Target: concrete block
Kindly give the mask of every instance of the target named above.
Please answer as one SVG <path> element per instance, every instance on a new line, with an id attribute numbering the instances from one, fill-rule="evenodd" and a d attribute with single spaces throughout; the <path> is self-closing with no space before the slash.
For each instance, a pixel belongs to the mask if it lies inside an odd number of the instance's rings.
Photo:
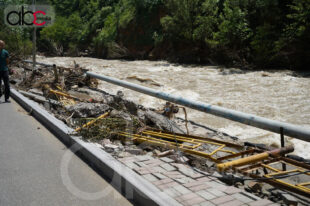
<path id="1" fill-rule="evenodd" d="M 260 200 L 261 198 L 256 196 L 256 195 L 250 193 L 245 191 L 242 191 L 241 193 L 246 196 L 254 200 L 255 201 L 256 200 Z"/>
<path id="2" fill-rule="evenodd" d="M 166 157 L 163 157 L 159 159 L 167 163 L 173 163 L 174 161 L 174 160 Z"/>
<path id="3" fill-rule="evenodd" d="M 126 148 L 125 151 L 131 154 L 135 155 L 139 155 L 143 154 L 143 150 L 139 148 Z"/>
<path id="4" fill-rule="evenodd" d="M 156 172 L 157 173 L 161 173 L 163 174 L 167 171 L 165 170 L 161 167 L 157 166 L 153 168 L 154 174 Z"/>
<path id="5" fill-rule="evenodd" d="M 170 196 L 174 198 L 182 195 L 182 194 L 178 192 L 178 191 L 173 188 L 168 188 L 162 191 L 164 192 Z"/>
<path id="6" fill-rule="evenodd" d="M 126 165 L 126 166 L 132 169 L 135 169 L 140 167 L 138 166 L 132 162 L 128 162 L 124 164 Z"/>
<path id="7" fill-rule="evenodd" d="M 167 171 L 175 171 L 176 169 L 176 168 L 172 166 L 168 163 L 164 164 L 161 164 L 160 166 Z"/>
<path id="8" fill-rule="evenodd" d="M 181 202 L 195 198 L 199 197 L 197 194 L 193 193 L 188 193 L 190 194 L 183 195 L 177 198 L 176 199 L 180 202 Z"/>
<path id="9" fill-rule="evenodd" d="M 159 180 L 155 182 L 152 183 L 157 186 L 171 182 L 173 182 L 173 180 L 169 178 L 161 180 Z"/>
<path id="10" fill-rule="evenodd" d="M 216 205 L 220 205 L 227 202 L 234 200 L 234 198 L 232 196 L 226 195 L 212 200 L 210 201 Z"/>
<path id="11" fill-rule="evenodd" d="M 178 185 L 173 188 L 183 195 L 191 193 L 191 191 L 185 187 L 181 185 Z"/>
<path id="12" fill-rule="evenodd" d="M 239 206 L 244 204 L 244 203 L 238 200 L 232 200 L 234 201 L 232 201 L 227 202 L 219 205 L 223 206 Z"/>
<path id="13" fill-rule="evenodd" d="M 143 162 L 147 165 L 154 164 L 164 164 L 164 162 L 163 162 L 158 159 L 152 159 L 150 160 L 145 161 Z"/>
<path id="14" fill-rule="evenodd" d="M 183 173 L 185 175 L 195 179 L 201 177 L 203 177 L 203 175 L 199 173 L 196 172 L 190 168 L 182 167 L 178 169 L 180 170 L 179 171 Z"/>
<path id="15" fill-rule="evenodd" d="M 144 163 L 145 162 L 133 162 L 140 167 L 147 167 L 146 163 L 145 165 Z"/>
<path id="16" fill-rule="evenodd" d="M 164 179 L 169 178 L 164 175 L 160 173 L 152 173 L 153 175 L 159 179 Z"/>
<path id="17" fill-rule="evenodd" d="M 208 185 L 210 187 L 220 189 L 218 190 L 224 191 L 229 187 L 223 184 L 224 183 L 219 183 L 215 181 L 209 181 L 204 184 Z"/>
<path id="18" fill-rule="evenodd" d="M 182 174 L 170 174 L 172 175 L 168 174 L 167 175 L 169 178 L 176 179 L 184 178 L 187 177 Z"/>
<path id="19" fill-rule="evenodd" d="M 185 200 L 185 201 L 181 203 L 187 206 L 192 206 L 192 205 L 201 203 L 205 201 L 203 198 L 199 197 L 195 197 L 195 198 L 189 200 Z"/>
<path id="20" fill-rule="evenodd" d="M 145 161 L 155 159 L 153 157 L 146 155 L 142 155 L 134 157 L 138 160 L 136 161 Z"/>
<path id="21" fill-rule="evenodd" d="M 247 203 L 251 206 L 266 206 L 271 204 L 274 203 L 266 199 L 262 199 L 254 202 Z"/>
<path id="22" fill-rule="evenodd" d="M 297 206 L 298 204 L 298 200 L 293 196 L 287 193 L 280 193 L 280 195 L 285 204 L 292 206 Z"/>
<path id="23" fill-rule="evenodd" d="M 224 191 L 225 193 L 230 195 L 233 194 L 241 192 L 242 190 L 233 186 L 231 186 L 227 187 Z"/>
<path id="24" fill-rule="evenodd" d="M 202 203 L 200 203 L 199 206 L 216 206 L 214 204 L 208 201 Z"/>
<path id="25" fill-rule="evenodd" d="M 173 181 L 174 182 L 171 182 L 164 184 L 159 185 L 158 188 L 162 189 L 160 190 L 165 190 L 166 188 L 170 188 L 178 185 L 178 183 Z"/>
<path id="26" fill-rule="evenodd" d="M 195 181 L 188 183 L 184 184 L 184 186 L 188 188 L 191 187 L 199 185 L 206 184 L 204 182 L 200 181 Z"/>
<path id="27" fill-rule="evenodd" d="M 209 188 L 211 189 L 206 189 L 206 191 L 216 196 L 217 197 L 225 196 L 225 193 L 215 188 Z"/>
<path id="28" fill-rule="evenodd" d="M 199 185 L 188 188 L 194 192 L 200 191 L 211 187 L 205 184 L 201 184 L 203 185 Z"/>
<path id="29" fill-rule="evenodd" d="M 147 180 L 151 182 L 157 181 L 158 179 L 154 176 L 151 174 L 146 174 L 148 175 L 143 175 L 143 177 Z"/>
<path id="30" fill-rule="evenodd" d="M 216 196 L 210 193 L 205 190 L 200 190 L 202 191 L 198 191 L 197 194 L 198 194 L 202 197 L 207 200 L 211 200 L 216 198 Z"/>
<path id="31" fill-rule="evenodd" d="M 152 171 L 144 168 L 137 168 L 133 170 L 136 171 L 138 174 L 143 175 L 149 174 L 153 172 Z"/>
<path id="32" fill-rule="evenodd" d="M 181 184 L 186 184 L 194 181 L 196 181 L 191 178 L 187 177 L 182 177 L 184 178 L 178 178 L 174 180 L 178 182 Z"/>
<path id="33" fill-rule="evenodd" d="M 249 197 L 244 195 L 241 193 L 238 193 L 234 194 L 231 196 L 238 200 L 244 203 L 248 203 L 253 201 L 253 199 L 249 198 Z"/>

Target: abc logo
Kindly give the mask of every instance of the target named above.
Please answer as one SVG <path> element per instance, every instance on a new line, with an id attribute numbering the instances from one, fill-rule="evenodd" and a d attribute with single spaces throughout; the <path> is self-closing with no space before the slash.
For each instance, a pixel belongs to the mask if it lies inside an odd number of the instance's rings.
<path id="1" fill-rule="evenodd" d="M 10 26 L 46 26 L 52 23 L 52 17 L 49 15 L 47 15 L 47 11 L 48 9 L 42 7 L 37 9 L 34 9 L 34 8 L 30 6 L 26 6 L 22 5 L 23 6 L 15 6 L 8 9 L 5 13 L 5 19 L 6 23 Z"/>

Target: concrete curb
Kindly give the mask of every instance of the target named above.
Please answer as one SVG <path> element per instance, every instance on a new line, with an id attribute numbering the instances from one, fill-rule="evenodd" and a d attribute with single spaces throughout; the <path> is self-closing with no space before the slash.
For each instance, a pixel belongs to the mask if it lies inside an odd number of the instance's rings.
<path id="1" fill-rule="evenodd" d="M 111 184 L 120 191 L 121 191 L 126 198 L 133 201 L 136 205 L 146 205 L 150 206 L 161 205 L 177 206 L 182 205 L 173 199 L 143 178 L 124 165 L 93 143 L 83 141 L 81 137 L 75 136 L 71 136 L 74 130 L 65 125 L 62 121 L 59 120 L 42 108 L 35 102 L 25 97 L 14 89 L 11 89 L 11 97 L 48 129 L 58 138 L 68 146 L 74 146 L 74 150 L 78 150 L 79 155 L 82 155 L 87 163 L 95 167 L 101 173 L 109 179 Z"/>

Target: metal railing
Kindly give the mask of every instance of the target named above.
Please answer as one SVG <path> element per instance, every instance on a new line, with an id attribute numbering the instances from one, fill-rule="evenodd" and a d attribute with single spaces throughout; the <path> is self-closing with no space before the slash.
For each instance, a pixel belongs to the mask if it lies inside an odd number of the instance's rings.
<path id="1" fill-rule="evenodd" d="M 254 115 L 249 114 L 229 109 L 200 102 L 191 100 L 178 96 L 166 93 L 139 85 L 117 79 L 115 78 L 97 74 L 92 72 L 85 73 L 90 77 L 98 79 L 109 83 L 129 89 L 148 95 L 171 102 L 191 108 L 202 112 L 207 113 L 227 119 L 237 122 L 255 127 L 269 131 L 296 138 L 305 141 L 310 142 L 310 129 L 295 125 L 278 121 L 272 120 Z"/>

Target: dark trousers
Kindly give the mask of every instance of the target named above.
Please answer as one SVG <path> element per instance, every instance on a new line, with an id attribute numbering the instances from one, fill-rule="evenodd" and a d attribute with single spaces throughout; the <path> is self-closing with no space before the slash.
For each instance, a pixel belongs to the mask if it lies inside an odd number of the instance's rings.
<path id="1" fill-rule="evenodd" d="M 0 97 L 2 94 L 2 79 L 4 83 L 4 89 L 5 87 L 4 91 L 5 95 L 5 100 L 8 100 L 10 95 L 10 91 L 9 76 L 9 71 L 0 71 Z"/>

